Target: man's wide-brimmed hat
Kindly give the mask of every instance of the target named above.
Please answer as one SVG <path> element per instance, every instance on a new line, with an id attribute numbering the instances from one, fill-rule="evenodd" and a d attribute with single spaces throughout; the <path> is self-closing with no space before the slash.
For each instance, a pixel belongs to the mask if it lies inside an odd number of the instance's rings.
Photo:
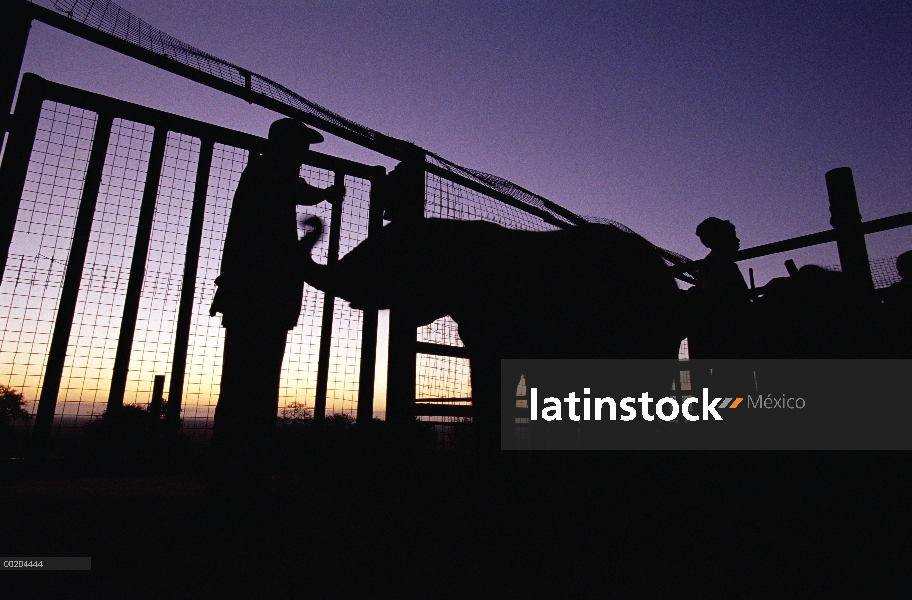
<path id="1" fill-rule="evenodd" d="M 270 144 L 290 148 L 297 148 L 314 144 L 324 141 L 324 137 L 318 132 L 308 127 L 302 123 L 292 118 L 284 118 L 274 122 L 270 127 L 268 137 Z"/>

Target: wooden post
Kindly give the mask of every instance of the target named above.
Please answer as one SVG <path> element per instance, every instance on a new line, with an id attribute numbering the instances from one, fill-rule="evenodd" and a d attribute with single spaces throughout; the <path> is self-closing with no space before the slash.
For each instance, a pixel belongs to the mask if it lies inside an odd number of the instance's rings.
<path id="1" fill-rule="evenodd" d="M 318 366 L 313 417 L 315 429 L 319 431 L 324 423 L 328 385 L 328 376 L 330 357 L 335 300 L 335 296 L 324 292 L 324 300 L 318 359 Z M 338 261 L 341 230 L 343 200 L 332 205 L 330 229 L 328 244 L 327 267 L 331 267 Z M 343 184 L 344 174 L 336 172 L 334 176 L 334 185 Z"/>
<path id="2" fill-rule="evenodd" d="M 27 176 L 31 153 L 40 118 L 43 95 L 41 87 L 43 80 L 33 75 L 26 75 L 23 79 L 13 120 L 14 124 L 6 145 L 0 170 L 0 281 L 4 273 L 10 245 L 13 237 L 23 190 Z"/>
<path id="3" fill-rule="evenodd" d="M 196 281 L 203 228 L 214 142 L 210 137 L 201 140 L 190 221 L 188 229 L 184 269 L 178 311 L 168 401 L 166 408 L 166 425 L 173 431 L 180 429 L 180 416 L 189 340 L 196 286 Z"/>
<path id="4" fill-rule="evenodd" d="M 114 418 L 122 407 L 137 319 L 155 210 L 156 201 L 166 145 L 167 131 L 161 127 L 156 127 L 153 137 L 142 201 L 140 209 L 129 277 L 125 297 L 120 330 L 112 375 L 111 385 L 105 417 L 106 420 Z"/>
<path id="5" fill-rule="evenodd" d="M 101 112 L 98 117 L 72 240 L 43 380 L 33 432 L 36 444 L 36 452 L 41 453 L 50 435 L 65 362 L 69 339 L 76 309 L 83 272 L 110 136 L 113 119 L 112 114 Z"/>
<path id="6" fill-rule="evenodd" d="M 391 310 L 389 320 L 389 341 L 386 421 L 401 425 L 415 419 L 417 323 L 413 315 L 405 314 L 401 311 Z M 398 221 L 416 221 L 424 218 L 424 205 L 426 189 L 425 157 L 422 152 L 397 166 L 388 177 L 388 189 L 384 200 L 386 218 Z"/>
<path id="7" fill-rule="evenodd" d="M 391 310 L 389 317 L 389 342 L 386 409 L 386 420 L 391 423 L 402 424 L 415 420 L 415 392 L 417 372 L 416 357 L 417 327 L 413 319 L 401 311 Z"/>
<path id="8" fill-rule="evenodd" d="M 156 420 L 160 418 L 162 409 L 164 385 L 165 375 L 155 375 L 154 380 L 152 396 L 148 411 L 153 414 Z"/>
<path id="9" fill-rule="evenodd" d="M 11 111 L 16 88 L 28 39 L 32 19 L 32 15 L 27 2 L 23 0 L 12 0 L 4 6 L 0 20 L 0 116 L 4 121 L 4 131 L 9 130 L 9 124 L 8 117 Z"/>
<path id="10" fill-rule="evenodd" d="M 858 286 L 866 290 L 873 290 L 873 282 L 854 182 L 851 169 L 844 167 L 831 170 L 826 173 L 826 181 L 829 198 L 831 217 L 830 221 L 836 233 L 836 240 L 842 271 Z"/>
<path id="11" fill-rule="evenodd" d="M 362 428 L 372 422 L 373 416 L 373 408 L 377 346 L 378 310 L 365 310 L 362 315 L 361 351 L 358 400 L 356 420 L 357 425 Z M 369 206 L 368 225 L 368 237 L 377 233 L 382 229 L 383 223 L 381 200 L 381 196 L 377 191 L 377 187 L 385 176 L 385 168 L 376 166 L 376 176 L 371 179 L 371 194 Z"/>

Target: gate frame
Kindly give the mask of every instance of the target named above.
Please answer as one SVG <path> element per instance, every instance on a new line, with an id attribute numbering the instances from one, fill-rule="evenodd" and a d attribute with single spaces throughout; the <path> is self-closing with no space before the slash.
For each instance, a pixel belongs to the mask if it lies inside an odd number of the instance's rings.
<path id="1" fill-rule="evenodd" d="M 219 143 L 257 153 L 266 148 L 264 138 L 52 82 L 27 72 L 22 78 L 11 134 L 0 170 L 0 282 L 8 258 L 43 102 L 56 102 L 96 113 L 98 119 L 62 289 L 33 431 L 37 452 L 41 452 L 50 438 L 63 369 L 80 288 L 85 254 L 89 242 L 103 166 L 107 155 L 111 123 L 116 119 L 125 119 L 155 128 L 134 246 L 107 408 L 115 415 L 122 405 L 147 255 L 167 133 L 174 132 L 198 138 L 201 144 L 195 185 L 173 349 L 171 381 L 166 414 L 166 425 L 177 430 L 180 426 L 180 412 L 199 257 L 213 146 Z M 336 178 L 348 175 L 370 182 L 368 237 L 382 228 L 382 214 L 373 198 L 387 171 L 381 166 L 370 166 L 310 150 L 305 164 L 332 172 Z M 377 337 L 377 311 L 363 311 L 357 416 L 360 424 L 372 419 Z M 319 353 L 315 420 L 322 418 L 325 408 L 335 297 L 324 293 L 324 311 Z M 331 263 L 338 259 L 343 202 L 333 206 L 329 242 Z"/>

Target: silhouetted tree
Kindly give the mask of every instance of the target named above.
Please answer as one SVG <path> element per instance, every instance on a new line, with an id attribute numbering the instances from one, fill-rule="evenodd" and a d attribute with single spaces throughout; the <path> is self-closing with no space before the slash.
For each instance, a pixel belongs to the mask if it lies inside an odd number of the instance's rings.
<path id="1" fill-rule="evenodd" d="M 303 403 L 293 402 L 282 408 L 281 415 L 277 420 L 280 426 L 301 426 L 312 421 L 312 411 L 306 408 Z"/>
<path id="2" fill-rule="evenodd" d="M 26 426 L 32 417 L 24 407 L 25 403 L 23 396 L 21 393 L 7 386 L 0 385 L 0 429 L 4 429 L 12 427 L 17 421 Z"/>

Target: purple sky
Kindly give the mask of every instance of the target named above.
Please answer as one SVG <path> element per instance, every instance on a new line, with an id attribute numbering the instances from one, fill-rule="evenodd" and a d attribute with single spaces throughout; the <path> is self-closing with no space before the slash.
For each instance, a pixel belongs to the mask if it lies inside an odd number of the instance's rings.
<path id="1" fill-rule="evenodd" d="M 743 2 L 733 3 L 557 2 L 341 2 L 268 2 L 260 0 L 118 0 L 122 6 L 157 27 L 204 50 L 273 79 L 332 110 L 372 128 L 418 144 L 460 164 L 501 175 L 579 213 L 619 220 L 658 244 L 698 259 L 706 253 L 693 233 L 696 224 L 710 214 L 733 220 L 746 247 L 829 228 L 824 173 L 844 165 L 853 168 L 863 218 L 870 219 L 912 210 L 912 8 L 908 2 Z M 59 82 L 262 135 L 277 115 L 36 23 L 32 30 L 24 68 Z M 838 263 L 834 244 L 753 261 L 759 284 L 785 272 L 782 261 Z M 867 237 L 871 258 L 893 256 L 912 247 L 912 228 Z M 395 163 L 340 140 L 328 139 L 321 150 L 369 163 L 391 166 Z"/>

